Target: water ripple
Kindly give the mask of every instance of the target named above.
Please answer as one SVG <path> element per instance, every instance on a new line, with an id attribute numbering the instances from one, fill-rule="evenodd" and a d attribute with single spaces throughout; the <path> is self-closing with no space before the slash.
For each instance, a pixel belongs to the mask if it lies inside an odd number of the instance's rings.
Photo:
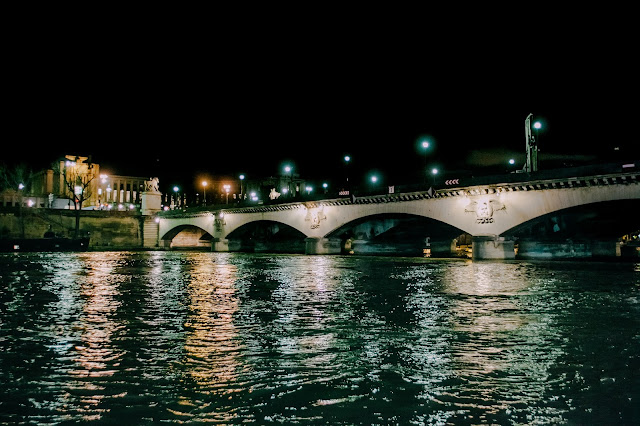
<path id="1" fill-rule="evenodd" d="M 36 253 L 0 255 L 0 423 L 94 421 L 134 423 L 170 422 L 193 423 L 451 424 L 639 423 L 640 365 L 640 277 L 636 265 L 570 263 L 433 261 L 418 259 L 286 256 L 168 252 Z"/>

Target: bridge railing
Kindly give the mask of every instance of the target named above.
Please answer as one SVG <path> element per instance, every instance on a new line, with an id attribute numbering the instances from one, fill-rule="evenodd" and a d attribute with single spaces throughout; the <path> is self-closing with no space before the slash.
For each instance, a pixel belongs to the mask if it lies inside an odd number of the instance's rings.
<path id="1" fill-rule="evenodd" d="M 343 200 L 347 204 L 352 196 L 364 203 L 368 199 L 372 202 L 381 197 L 388 198 L 397 198 L 404 194 L 413 194 L 424 193 L 424 197 L 436 196 L 450 192 L 456 188 L 489 185 L 505 185 L 528 184 L 544 181 L 564 181 L 574 179 L 578 182 L 584 177 L 640 172 L 640 160 L 626 162 L 612 163 L 538 171 L 534 173 L 513 173 L 483 176 L 469 176 L 455 180 L 454 184 L 447 185 L 443 180 L 436 180 L 435 185 L 422 183 L 406 183 L 393 186 L 393 193 L 389 194 L 389 186 L 382 186 L 374 188 L 353 187 L 350 194 L 344 195 L 330 191 L 318 193 L 302 194 L 296 197 L 288 197 L 272 200 L 232 202 L 230 203 L 191 207 L 184 209 L 169 210 L 161 213 L 163 217 L 180 216 L 187 214 L 197 214 L 211 211 L 253 207 L 258 208 L 304 202 L 311 202 L 325 200 Z M 432 195 L 426 195 L 429 191 Z"/>

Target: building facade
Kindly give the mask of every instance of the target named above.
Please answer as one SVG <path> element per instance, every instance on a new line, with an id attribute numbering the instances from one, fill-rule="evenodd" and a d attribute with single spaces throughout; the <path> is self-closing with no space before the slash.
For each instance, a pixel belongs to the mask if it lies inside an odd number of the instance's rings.
<path id="1" fill-rule="evenodd" d="M 63 209 L 75 209 L 82 199 L 82 209 L 93 210 L 113 209 L 118 210 L 130 210 L 139 208 L 142 196 L 149 178 L 117 175 L 112 175 L 101 171 L 99 164 L 92 162 L 90 157 L 67 155 L 50 169 L 43 170 L 33 174 L 31 181 L 22 188 L 4 191 L 0 196 L 0 205 L 6 207 L 16 207 L 20 205 L 24 207 Z"/>

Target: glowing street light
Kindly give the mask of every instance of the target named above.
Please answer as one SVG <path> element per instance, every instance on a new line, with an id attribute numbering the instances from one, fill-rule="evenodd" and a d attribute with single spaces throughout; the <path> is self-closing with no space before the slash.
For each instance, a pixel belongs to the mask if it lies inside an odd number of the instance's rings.
<path id="1" fill-rule="evenodd" d="M 179 196 L 178 191 L 179 193 L 179 188 L 178 186 L 174 186 L 173 188 L 175 201 L 175 206 L 178 206 L 179 202 Z"/>
<path id="2" fill-rule="evenodd" d="M 285 173 L 288 174 L 289 174 L 289 181 L 287 184 L 287 189 L 288 189 L 287 193 L 290 193 L 291 189 L 292 179 L 292 174 L 293 176 L 292 170 L 293 170 L 291 166 L 290 165 L 286 165 L 284 168 Z"/>
<path id="3" fill-rule="evenodd" d="M 350 191 L 349 184 L 349 167 L 348 167 L 351 160 L 351 158 L 349 155 L 345 155 L 344 158 L 345 165 L 346 185 L 346 190 L 349 191 Z"/>
<path id="4" fill-rule="evenodd" d="M 204 190 L 203 204 L 206 205 L 206 193 L 207 181 L 202 181 L 203 190 Z"/>
<path id="5" fill-rule="evenodd" d="M 431 172 L 433 177 L 433 184 L 435 185 L 436 176 L 439 172 L 440 171 L 436 168 L 432 168 Z"/>
<path id="6" fill-rule="evenodd" d="M 423 171 L 424 183 L 426 187 L 427 179 L 427 159 L 429 151 L 430 145 L 431 147 L 430 141 L 426 139 L 421 139 L 423 140 L 419 143 L 421 148 L 424 152 L 424 167 Z"/>
<path id="7" fill-rule="evenodd" d="M 223 184 L 223 188 L 226 194 L 226 204 L 228 204 L 228 199 L 231 186 L 229 184 L 225 184 L 224 186 Z"/>

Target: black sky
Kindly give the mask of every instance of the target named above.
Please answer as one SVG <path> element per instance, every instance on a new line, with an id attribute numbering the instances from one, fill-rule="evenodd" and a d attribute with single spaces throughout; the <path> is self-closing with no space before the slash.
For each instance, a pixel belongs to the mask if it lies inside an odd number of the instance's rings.
<path id="1" fill-rule="evenodd" d="M 4 57 L 8 74 L 4 91 L 5 121 L 0 163 L 25 163 L 38 170 L 66 154 L 91 155 L 102 168 L 116 174 L 161 177 L 161 186 L 188 185 L 197 174 L 264 176 L 279 174 L 285 162 L 291 162 L 302 177 L 326 180 L 341 173 L 343 155 L 351 154 L 353 175 L 361 176 L 376 169 L 388 183 L 419 180 L 426 161 L 416 144 L 419 137 L 428 134 L 434 147 L 427 157 L 427 163 L 453 174 L 463 170 L 479 174 L 502 170 L 510 157 L 524 161 L 524 118 L 531 112 L 546 125 L 540 132 L 541 159 L 554 166 L 623 158 L 639 158 L 637 83 L 620 83 L 620 75 L 600 74 L 595 78 L 547 59 L 536 67 L 522 66 L 509 44 L 489 52 L 485 46 L 465 39 L 461 45 L 436 52 L 434 42 L 425 42 L 416 49 L 373 34 L 327 41 L 319 31 L 310 38 L 275 29 L 248 37 L 240 31 L 179 35 L 172 31 L 124 33 L 102 26 L 103 31 L 89 32 L 21 33 Z"/>

